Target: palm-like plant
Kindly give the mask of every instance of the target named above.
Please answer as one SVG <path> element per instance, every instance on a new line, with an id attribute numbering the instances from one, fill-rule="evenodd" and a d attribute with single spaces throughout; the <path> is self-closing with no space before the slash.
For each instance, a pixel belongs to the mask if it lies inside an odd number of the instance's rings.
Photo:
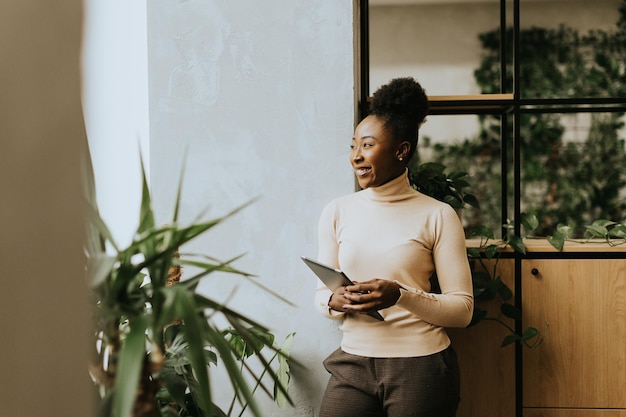
<path id="1" fill-rule="evenodd" d="M 142 161 L 143 185 L 139 225 L 132 242 L 125 248 L 119 247 L 99 214 L 95 200 L 93 173 L 89 156 L 85 170 L 88 213 L 87 272 L 93 299 L 97 356 L 89 371 L 101 394 L 103 415 L 118 417 L 190 416 L 201 417 L 227 415 L 213 402 L 209 365 L 220 360 L 227 372 L 236 398 L 258 417 L 260 412 L 244 373 L 251 374 L 255 387 L 260 386 L 277 400 L 288 399 L 286 387 L 289 379 L 287 352 L 273 346 L 273 337 L 266 327 L 216 301 L 197 293 L 196 288 L 201 279 L 216 271 L 230 273 L 249 278 L 253 276 L 230 266 L 237 258 L 222 263 L 207 255 L 181 252 L 182 247 L 243 207 L 214 220 L 195 222 L 187 226 L 180 225 L 178 217 L 182 179 L 179 184 L 173 216 L 169 224 L 157 227 L 151 204 L 151 198 Z M 240 367 L 242 358 L 236 346 L 245 343 L 249 355 L 254 353 L 261 363 L 262 372 L 255 371 L 251 366 Z M 174 285 L 167 281 L 174 269 L 183 266 L 188 266 L 195 271 L 194 275 Z M 221 330 L 215 322 L 218 316 L 227 320 L 230 330 Z M 263 381 L 267 374 L 274 383 L 276 392 L 272 394 Z M 261 351 L 266 345 L 276 353 L 269 361 Z M 277 356 L 281 367 L 275 371 L 271 363 Z"/>

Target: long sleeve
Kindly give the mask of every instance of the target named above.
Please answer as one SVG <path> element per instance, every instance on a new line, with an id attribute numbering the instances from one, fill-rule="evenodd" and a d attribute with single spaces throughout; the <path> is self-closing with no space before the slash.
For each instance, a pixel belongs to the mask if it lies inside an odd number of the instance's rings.
<path id="1" fill-rule="evenodd" d="M 318 261 L 332 267 L 339 268 L 338 257 L 338 251 L 339 247 L 336 236 L 336 222 L 334 216 L 335 203 L 329 203 L 324 209 L 321 214 L 318 226 Z M 332 310 L 327 306 L 332 292 L 322 281 L 318 279 L 315 295 L 315 307 L 323 316 L 334 319 L 340 319 L 346 314 Z"/>
<path id="2" fill-rule="evenodd" d="M 470 268 L 467 256 L 463 228 L 455 212 L 451 209 L 442 210 L 442 216 L 435 229 L 437 238 L 432 251 L 435 270 L 441 290 L 441 294 L 432 293 L 413 288 L 401 282 L 395 281 L 402 286 L 401 296 L 396 305 L 409 311 L 425 321 L 438 326 L 447 327 L 464 327 L 468 325 L 472 317 L 474 302 Z"/>

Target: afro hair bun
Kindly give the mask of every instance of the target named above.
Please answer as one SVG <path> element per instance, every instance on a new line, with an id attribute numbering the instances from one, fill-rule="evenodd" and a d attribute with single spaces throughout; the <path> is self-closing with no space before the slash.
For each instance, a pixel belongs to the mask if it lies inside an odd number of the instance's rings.
<path id="1" fill-rule="evenodd" d="M 424 90 L 420 84 L 412 77 L 394 78 L 390 82 L 378 88 L 373 95 L 370 105 L 370 114 L 389 119 L 396 117 L 401 117 L 410 122 L 420 125 L 426 116 L 429 108 L 428 99 Z"/>

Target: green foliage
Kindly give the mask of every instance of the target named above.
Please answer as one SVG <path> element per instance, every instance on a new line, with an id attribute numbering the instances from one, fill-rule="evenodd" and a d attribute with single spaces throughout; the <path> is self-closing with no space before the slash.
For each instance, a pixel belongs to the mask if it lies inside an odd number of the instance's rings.
<path id="1" fill-rule="evenodd" d="M 517 321 L 522 321 L 522 313 L 520 308 L 512 302 L 513 294 L 511 290 L 502 280 L 498 268 L 502 255 L 508 247 L 519 253 L 526 254 L 526 249 L 522 239 L 514 234 L 514 224 L 510 222 L 504 225 L 507 232 L 505 237 L 499 241 L 495 239 L 493 230 L 485 226 L 479 227 L 472 231 L 471 236 L 479 239 L 479 246 L 468 248 L 468 254 L 472 267 L 472 276 L 474 297 L 476 302 L 470 327 L 482 321 L 493 321 L 506 328 L 509 333 L 502 342 L 501 347 L 514 343 L 520 343 L 529 348 L 535 348 L 541 344 L 544 337 L 536 327 L 528 327 L 520 334 L 516 333 L 515 329 L 505 322 L 504 317 Z M 487 310 L 480 307 L 481 302 L 492 302 L 496 300 L 500 303 L 499 314 L 495 316 L 489 316 Z M 531 214 L 523 214 L 521 224 L 531 232 L 538 223 L 537 218 Z M 486 260 L 492 261 L 488 265 Z"/>
<path id="2" fill-rule="evenodd" d="M 586 232 L 585 225 L 600 217 L 620 222 L 626 214 L 626 151 L 624 139 L 618 135 L 624 127 L 623 112 L 587 113 L 591 120 L 587 137 L 576 141 L 566 140 L 563 136 L 568 122 L 561 113 L 542 113 L 522 114 L 520 122 L 521 172 L 521 210 L 535 212 L 540 224 L 536 231 L 537 236 L 555 235 L 557 224 L 570 224 L 572 237 L 583 237 Z M 553 29 L 531 27 L 520 30 L 520 87 L 522 98 L 607 97 L 626 97 L 626 0 L 620 7 L 618 22 L 614 31 L 595 30 L 584 33 L 563 25 Z M 468 172 L 475 180 L 474 192 L 481 204 L 480 219 L 469 219 L 471 225 L 486 224 L 495 229 L 499 222 L 501 206 L 499 185 L 501 164 L 500 128 L 512 132 L 512 118 L 508 118 L 508 124 L 502 127 L 499 116 L 480 116 L 481 130 L 478 136 L 452 145 L 439 145 L 433 148 L 434 161 Z M 483 93 L 500 93 L 500 31 L 494 30 L 478 35 L 484 50 L 482 62 L 475 72 L 475 78 Z M 511 92 L 513 87 L 512 48 L 508 48 L 506 79 L 504 89 Z M 513 29 L 506 29 L 506 43 L 512 45 Z M 508 167 L 512 169 L 512 149 L 507 149 Z M 513 190 L 511 170 L 507 174 L 509 190 Z"/>
<path id="3" fill-rule="evenodd" d="M 88 157 L 85 171 L 88 214 L 87 271 L 94 309 L 94 331 L 97 357 L 89 369 L 102 397 L 102 415 L 117 417 L 131 417 L 134 408 L 141 407 L 152 415 L 210 417 L 227 415 L 214 403 L 209 367 L 220 362 L 226 371 L 238 402 L 251 410 L 256 417 L 261 415 L 252 394 L 259 387 L 283 405 L 288 401 L 287 386 L 289 376 L 288 349 L 275 348 L 273 335 L 264 326 L 212 299 L 199 294 L 195 290 L 201 279 L 217 271 L 252 279 L 252 275 L 234 268 L 231 264 L 238 258 L 222 262 L 204 254 L 179 252 L 187 243 L 204 234 L 243 207 L 216 219 L 180 225 L 178 218 L 181 195 L 182 175 L 174 208 L 174 214 L 169 224 L 157 227 L 151 204 L 150 191 L 144 174 L 139 226 L 130 245 L 123 249 L 116 243 L 97 209 L 91 164 Z M 168 283 L 172 268 L 191 267 L 195 272 L 193 276 L 174 285 Z M 262 373 L 239 365 L 253 355 L 258 359 Z M 229 324 L 231 330 L 223 331 L 217 323 L 219 319 Z M 274 353 L 269 360 L 262 351 L 265 347 Z M 280 358 L 279 370 L 275 370 L 272 365 L 275 358 Z M 266 386 L 266 378 L 275 385 L 273 390 Z M 287 338 L 291 346 L 293 335 Z M 252 389 L 248 381 L 251 377 Z"/>
<path id="4" fill-rule="evenodd" d="M 585 225 L 586 233 L 586 239 L 573 239 L 571 236 L 571 227 L 564 225 L 558 225 L 556 231 L 551 235 L 547 237 L 550 244 L 558 250 L 562 250 L 566 241 L 578 243 L 602 243 L 611 246 L 616 246 L 626 244 L 626 225 L 603 219 L 599 219 L 589 225 Z"/>
<path id="5" fill-rule="evenodd" d="M 448 174 L 445 172 L 446 166 L 440 163 L 431 162 L 409 168 L 409 179 L 413 188 L 436 199 L 447 203 L 451 206 L 456 209 L 464 208 L 466 204 L 476 208 L 480 208 L 477 198 L 472 194 L 468 192 L 470 185 L 468 181 L 469 175 L 465 172 L 452 172 Z"/>

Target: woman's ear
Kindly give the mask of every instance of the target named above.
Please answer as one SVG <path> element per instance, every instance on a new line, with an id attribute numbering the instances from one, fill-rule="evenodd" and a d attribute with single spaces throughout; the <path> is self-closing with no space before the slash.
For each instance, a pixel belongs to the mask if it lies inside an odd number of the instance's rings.
<path id="1" fill-rule="evenodd" d="M 397 158 L 401 161 L 402 161 L 406 159 L 409 153 L 411 146 L 410 142 L 406 141 L 403 141 L 398 147 L 397 154 L 396 152 Z"/>

